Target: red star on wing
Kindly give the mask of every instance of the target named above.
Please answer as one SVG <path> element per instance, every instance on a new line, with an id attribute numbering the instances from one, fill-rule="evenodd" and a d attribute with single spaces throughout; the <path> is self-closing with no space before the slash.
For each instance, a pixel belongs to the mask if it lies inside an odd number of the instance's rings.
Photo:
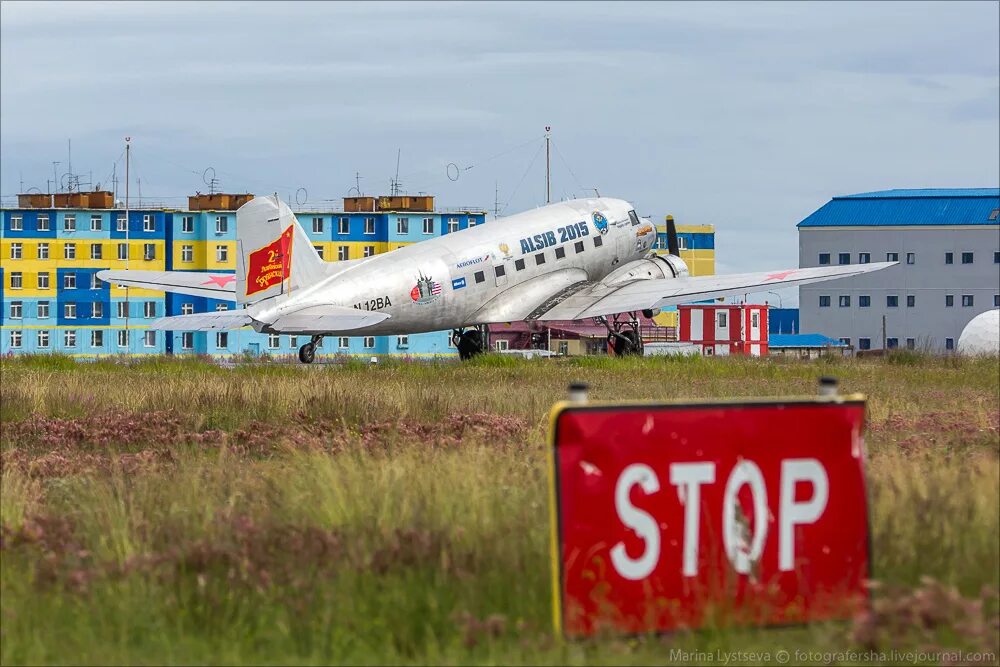
<path id="1" fill-rule="evenodd" d="M 205 285 L 214 284 L 220 287 L 224 287 L 230 282 L 235 281 L 235 275 L 223 275 L 221 276 L 210 276 L 208 281 L 200 284 Z"/>
<path id="2" fill-rule="evenodd" d="M 770 274 L 765 277 L 765 280 L 782 280 L 792 274 L 796 273 L 796 270 L 787 270 Z"/>

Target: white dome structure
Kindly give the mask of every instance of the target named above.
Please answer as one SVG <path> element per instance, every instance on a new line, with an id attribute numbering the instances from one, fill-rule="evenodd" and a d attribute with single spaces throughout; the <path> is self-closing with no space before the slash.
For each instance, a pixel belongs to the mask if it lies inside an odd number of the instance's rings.
<path id="1" fill-rule="evenodd" d="M 970 356 L 1000 355 L 1000 309 L 994 309 L 980 314 L 971 320 L 964 329 L 959 339 L 957 349 L 959 354 Z"/>

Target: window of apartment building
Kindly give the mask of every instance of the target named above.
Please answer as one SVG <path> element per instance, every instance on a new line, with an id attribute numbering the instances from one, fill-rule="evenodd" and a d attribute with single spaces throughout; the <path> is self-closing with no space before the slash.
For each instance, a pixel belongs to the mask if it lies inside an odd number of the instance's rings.
<path id="1" fill-rule="evenodd" d="M 338 337 L 338 349 L 344 350 L 349 348 L 349 337 Z"/>
<path id="2" fill-rule="evenodd" d="M 871 263 L 871 257 L 870 253 L 864 252 L 866 253 L 859 253 L 859 263 L 862 264 Z"/>
<path id="3" fill-rule="evenodd" d="M 50 276 L 48 272 L 40 272 L 37 276 L 37 289 L 49 289 L 50 285 Z M 75 275 L 74 278 L 75 281 Z"/>
<path id="4" fill-rule="evenodd" d="M 73 303 L 64 303 L 64 317 L 67 319 L 76 319 L 77 315 L 77 304 Z"/>
<path id="5" fill-rule="evenodd" d="M 459 218 L 449 218 L 447 223 L 447 227 L 448 233 L 456 233 L 459 229 Z"/>
<path id="6" fill-rule="evenodd" d="M 954 263 L 954 253 L 952 252 L 945 252 L 945 265 L 949 265 Z"/>
<path id="7" fill-rule="evenodd" d="M 367 235 L 371 235 L 375 234 L 375 218 L 369 217 L 364 219 L 364 233 Z"/>
<path id="8" fill-rule="evenodd" d="M 677 241 L 678 239 L 678 250 L 688 250 L 688 239 L 686 235 L 679 235 Z M 829 263 L 829 260 L 826 262 Z"/>
<path id="9" fill-rule="evenodd" d="M 409 234 L 409 222 L 408 218 L 397 218 L 397 234 Z"/>
<path id="10" fill-rule="evenodd" d="M 974 304 L 974 295 L 962 295 L 962 307 L 972 307 Z"/>
<path id="11" fill-rule="evenodd" d="M 155 232 L 155 216 L 152 214 L 143 214 L 143 232 Z"/>
<path id="12" fill-rule="evenodd" d="M 77 341 L 77 334 L 76 330 L 64 330 L 64 347 L 76 347 Z"/>
<path id="13" fill-rule="evenodd" d="M 322 246 L 320 245 L 315 245 L 313 246 L 317 253 L 320 259 L 324 259 L 324 250 Z"/>
<path id="14" fill-rule="evenodd" d="M 182 217 L 181 226 L 181 231 L 184 233 L 194 233 L 194 217 L 189 215 Z"/>
<path id="15" fill-rule="evenodd" d="M 342 235 L 348 235 L 350 230 L 349 217 L 340 217 L 338 221 L 338 233 Z M 374 221 L 372 218 L 372 230 L 368 232 L 368 219 L 365 220 L 365 233 L 374 233 Z"/>
<path id="16" fill-rule="evenodd" d="M 363 251 L 363 257 L 370 257 L 375 255 L 375 246 L 364 246 Z"/>
<path id="17" fill-rule="evenodd" d="M 192 314 L 193 312 L 193 303 L 189 302 L 184 302 L 181 307 L 181 311 L 183 315 Z"/>
<path id="18" fill-rule="evenodd" d="M 10 348 L 22 348 L 22 332 L 13 330 L 10 333 Z"/>
<path id="19" fill-rule="evenodd" d="M 850 307 L 851 303 L 851 299 L 850 295 L 840 295 L 839 298 L 839 307 Z"/>
<path id="20" fill-rule="evenodd" d="M 75 273 L 66 273 L 63 277 L 63 289 L 76 289 L 77 286 L 76 275 Z M 39 274 L 39 278 L 41 278 L 41 274 Z"/>
<path id="21" fill-rule="evenodd" d="M 858 338 L 858 348 L 861 350 L 867 350 L 871 349 L 871 342 L 870 338 Z"/>
<path id="22" fill-rule="evenodd" d="M 846 265 L 850 264 L 850 253 L 839 253 L 838 258 L 838 263 L 841 265 Z"/>
<path id="23" fill-rule="evenodd" d="M 99 319 L 103 318 L 103 302 L 93 302 L 91 305 L 91 318 L 95 319 Z"/>
<path id="24" fill-rule="evenodd" d="M 593 240 L 593 244 L 595 248 L 597 247 L 601 247 L 603 244 L 603 238 L 600 236 L 595 236 Z"/>
<path id="25" fill-rule="evenodd" d="M 886 345 L 887 349 L 898 349 L 898 338 L 892 337 L 886 338 Z"/>
<path id="26" fill-rule="evenodd" d="M 124 319 L 128 317 L 128 302 L 124 301 L 120 301 L 116 303 L 117 309 L 117 318 Z"/>
<path id="27" fill-rule="evenodd" d="M 22 272 L 10 272 L 10 289 L 22 289 L 23 285 L 23 276 Z"/>
<path id="28" fill-rule="evenodd" d="M 948 307 L 953 307 L 954 305 L 954 296 L 952 295 L 946 295 L 945 298 L 945 306 Z"/>
<path id="29" fill-rule="evenodd" d="M 187 350 L 193 349 L 193 332 L 182 332 L 181 345 L 182 349 Z"/>
<path id="30" fill-rule="evenodd" d="M 66 214 L 64 217 L 64 231 L 76 231 L 76 219 L 74 214 Z"/>
<path id="31" fill-rule="evenodd" d="M 859 295 L 859 307 L 870 307 L 871 299 L 870 295 Z"/>
<path id="32" fill-rule="evenodd" d="M 90 343 L 91 347 L 103 347 L 104 343 L 104 331 L 96 329 L 91 331 L 91 337 Z"/>
<path id="33" fill-rule="evenodd" d="M 117 257 L 119 261 L 124 261 L 128 259 L 128 243 L 117 243 Z"/>
<path id="34" fill-rule="evenodd" d="M 886 303 L 887 307 L 898 307 L 898 295 L 887 295 L 886 299 Z"/>
<path id="35" fill-rule="evenodd" d="M 215 226 L 216 228 L 216 234 L 223 234 L 228 232 L 228 216 L 224 215 L 216 216 Z"/>
<path id="36" fill-rule="evenodd" d="M 946 350 L 953 350 L 954 348 L 954 339 L 952 338 L 946 338 L 945 341 L 945 346 Z"/>
<path id="37" fill-rule="evenodd" d="M 45 260 L 49 259 L 49 242 L 39 242 L 36 249 L 36 255 L 37 259 L 41 260 Z"/>
<path id="38" fill-rule="evenodd" d="M 228 262 L 228 247 L 225 245 L 216 245 L 216 263 L 224 263 Z"/>
<path id="39" fill-rule="evenodd" d="M 90 273 L 91 278 L 90 283 L 90 289 L 94 290 L 95 289 L 101 289 L 103 281 L 98 277 L 96 272 L 91 274 Z"/>
<path id="40" fill-rule="evenodd" d="M 896 252 L 886 252 L 886 261 L 895 262 L 899 260 L 899 254 Z"/>
<path id="41" fill-rule="evenodd" d="M 321 217 L 312 217 L 312 232 L 315 234 L 322 234 L 324 227 L 324 219 Z"/>
<path id="42" fill-rule="evenodd" d="M 181 261 L 185 263 L 193 262 L 193 245 L 182 245 L 181 252 Z"/>
<path id="43" fill-rule="evenodd" d="M 156 346 L 156 331 L 150 330 L 144 331 L 143 339 L 143 343 L 144 347 L 151 348 Z"/>
<path id="44" fill-rule="evenodd" d="M 36 343 L 38 348 L 48 348 L 49 346 L 50 332 L 47 330 L 38 330 L 36 337 Z"/>
<path id="45" fill-rule="evenodd" d="M 268 339 L 268 349 L 278 349 L 280 346 L 280 336 L 277 334 L 269 334 Z"/>
<path id="46" fill-rule="evenodd" d="M 475 218 L 470 217 L 469 219 L 468 217 L 467 227 L 471 228 L 477 225 L 477 222 Z"/>
<path id="47" fill-rule="evenodd" d="M 129 341 L 129 330 L 119 330 L 117 333 L 117 345 L 120 347 L 128 347 Z"/>
<path id="48" fill-rule="evenodd" d="M 216 348 L 228 348 L 228 332 L 216 332 L 216 340 L 215 342 Z"/>
<path id="49" fill-rule="evenodd" d="M 724 311 L 718 311 L 717 314 L 717 326 L 722 328 L 727 327 L 727 313 Z"/>
<path id="50" fill-rule="evenodd" d="M 22 243 L 11 243 L 10 250 L 10 259 L 14 260 L 18 260 L 22 259 L 23 253 L 23 247 Z"/>
<path id="51" fill-rule="evenodd" d="M 915 253 L 906 253 L 906 264 L 911 265 L 915 264 Z"/>
<path id="52" fill-rule="evenodd" d="M 557 260 L 559 259 L 563 259 L 565 256 L 565 248 L 561 246 L 555 249 L 555 256 Z"/>
<path id="53" fill-rule="evenodd" d="M 11 301 L 9 311 L 9 319 L 23 319 L 23 301 Z"/>
<path id="54" fill-rule="evenodd" d="M 907 295 L 906 302 L 907 300 L 907 307 L 915 307 L 915 295 Z"/>
<path id="55" fill-rule="evenodd" d="M 150 243 L 146 243 L 144 246 L 144 259 L 148 261 L 155 259 L 155 244 Z"/>
<path id="56" fill-rule="evenodd" d="M 906 349 L 910 350 L 914 350 L 915 348 L 915 339 L 913 338 L 907 338 L 906 341 Z"/>
<path id="57" fill-rule="evenodd" d="M 76 257 L 76 243 L 65 243 L 64 248 L 64 260 L 74 260 Z"/>
<path id="58" fill-rule="evenodd" d="M 228 304 L 224 303 L 218 303 L 216 306 L 216 310 L 217 312 L 221 312 L 228 311 Z"/>
<path id="59" fill-rule="evenodd" d="M 375 338 L 372 336 L 366 336 L 363 340 L 363 347 L 367 349 L 373 349 L 375 346 Z"/>
<path id="60" fill-rule="evenodd" d="M 828 295 L 819 295 L 819 307 L 829 307 L 831 302 L 831 297 Z"/>
<path id="61" fill-rule="evenodd" d="M 995 294 L 993 299 L 994 307 L 1000 307 L 1000 294 Z"/>
<path id="62" fill-rule="evenodd" d="M 147 301 L 143 303 L 144 307 L 144 317 L 148 319 L 156 318 L 156 301 Z"/>
<path id="63" fill-rule="evenodd" d="M 11 231 L 23 231 L 23 217 L 20 215 L 12 215 L 10 219 L 10 223 Z"/>
<path id="64" fill-rule="evenodd" d="M 90 227 L 91 231 L 102 231 L 102 216 L 99 214 L 92 214 L 90 221 L 91 222 Z"/>
<path id="65" fill-rule="evenodd" d="M 476 283 L 481 283 L 485 281 L 485 273 L 482 271 L 478 271 L 474 273 L 474 278 Z"/>
<path id="66" fill-rule="evenodd" d="M 37 230 L 40 232 L 45 231 L 49 231 L 50 225 L 49 216 L 46 214 L 39 214 L 37 220 Z"/>
<path id="67" fill-rule="evenodd" d="M 401 335 L 397 337 L 397 343 L 396 341 L 397 348 L 407 348 L 409 343 L 408 339 L 408 335 Z"/>
<path id="68" fill-rule="evenodd" d="M 434 219 L 430 217 L 423 218 L 423 223 L 422 230 L 423 234 L 434 234 Z"/>
<path id="69" fill-rule="evenodd" d="M 525 262 L 523 258 L 515 260 L 515 267 L 516 271 L 520 271 L 524 269 L 525 267 Z"/>
<path id="70" fill-rule="evenodd" d="M 92 243 L 91 246 L 91 251 L 90 255 L 92 260 L 99 260 L 103 258 L 103 248 L 101 243 Z"/>
<path id="71" fill-rule="evenodd" d="M 1000 251 L 995 251 L 993 256 L 994 264 L 1000 264 Z"/>
<path id="72" fill-rule="evenodd" d="M 343 245 L 338 246 L 338 261 L 345 261 L 349 259 L 349 246 Z"/>
<path id="73" fill-rule="evenodd" d="M 116 230 L 119 232 L 123 232 L 127 231 L 127 220 L 124 214 L 119 214 L 116 218 Z"/>
<path id="74" fill-rule="evenodd" d="M 50 303 L 47 301 L 40 301 L 37 305 L 37 317 L 40 319 L 48 319 L 50 311 Z"/>
<path id="75" fill-rule="evenodd" d="M 972 264 L 974 261 L 974 252 L 962 252 L 961 256 L 961 260 L 962 264 Z"/>

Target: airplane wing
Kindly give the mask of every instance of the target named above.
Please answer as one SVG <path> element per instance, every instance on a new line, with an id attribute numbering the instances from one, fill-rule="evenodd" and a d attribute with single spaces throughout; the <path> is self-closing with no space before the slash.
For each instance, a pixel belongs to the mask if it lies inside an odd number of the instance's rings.
<path id="1" fill-rule="evenodd" d="M 252 320 L 246 313 L 234 311 L 218 311 L 220 312 L 197 313 L 159 318 L 150 325 L 149 329 L 157 330 L 202 331 L 238 329 L 252 324 Z"/>
<path id="2" fill-rule="evenodd" d="M 97 273 L 98 278 L 106 282 L 133 287 L 155 290 L 226 300 L 235 300 L 236 275 L 227 273 L 219 274 L 189 271 L 102 270 Z"/>
<path id="3" fill-rule="evenodd" d="M 329 305 L 314 305 L 283 314 L 272 321 L 262 322 L 256 321 L 245 311 L 222 311 L 171 316 L 155 320 L 148 328 L 157 330 L 202 331 L 238 329 L 243 327 L 257 325 L 279 333 L 302 334 L 323 334 L 348 331 L 374 325 L 388 318 L 389 314 L 373 311 L 367 311 L 349 307 Z"/>
<path id="4" fill-rule="evenodd" d="M 713 276 L 636 280 L 610 286 L 599 283 L 584 283 L 539 316 L 530 318 L 540 320 L 574 320 L 663 307 L 696 301 L 790 287 L 839 278 L 844 278 L 886 268 L 898 262 L 884 262 L 830 267 L 819 267 Z"/>

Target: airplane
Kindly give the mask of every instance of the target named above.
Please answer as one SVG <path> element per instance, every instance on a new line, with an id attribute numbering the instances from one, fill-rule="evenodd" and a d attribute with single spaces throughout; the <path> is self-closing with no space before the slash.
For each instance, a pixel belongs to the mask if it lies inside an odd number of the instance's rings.
<path id="1" fill-rule="evenodd" d="M 609 351 L 621 356 L 643 354 L 637 313 L 653 318 L 665 306 L 843 278 L 886 268 L 897 262 L 871 263 L 693 277 L 679 254 L 677 232 L 671 219 L 667 224 L 668 256 L 653 251 L 657 236 L 654 225 L 625 200 L 604 197 L 569 200 L 548 205 L 364 259 L 330 262 L 321 259 L 290 208 L 276 196 L 256 197 L 237 210 L 237 269 L 235 275 L 182 271 L 101 270 L 99 279 L 121 285 L 234 301 L 241 307 L 236 310 L 163 317 L 153 322 L 151 330 L 209 331 L 252 327 L 256 332 L 310 336 L 298 351 L 299 361 L 310 364 L 323 337 L 341 335 L 401 335 L 450 329 L 461 359 L 468 359 L 488 350 L 489 325 L 521 321 L 578 320 L 593 318 L 607 327 Z"/>

